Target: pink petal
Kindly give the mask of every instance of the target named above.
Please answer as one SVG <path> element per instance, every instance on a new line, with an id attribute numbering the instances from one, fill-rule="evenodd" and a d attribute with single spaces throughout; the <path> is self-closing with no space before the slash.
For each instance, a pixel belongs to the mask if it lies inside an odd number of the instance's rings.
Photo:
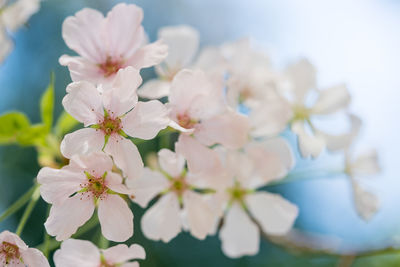
<path id="1" fill-rule="evenodd" d="M 123 264 L 122 263 L 121 267 L 140 267 L 139 263 L 137 262 L 131 262 Z"/>
<path id="2" fill-rule="evenodd" d="M 110 157 L 106 154 L 102 152 L 93 152 L 87 155 L 74 155 L 70 160 L 69 165 L 63 167 L 71 171 L 78 171 L 82 172 L 86 171 L 95 176 L 98 177 L 102 176 L 105 172 L 110 172 L 113 166 L 113 163 Z"/>
<path id="3" fill-rule="evenodd" d="M 28 247 L 21 238 L 17 235 L 6 230 L 0 233 L 0 243 L 6 242 L 17 245 L 19 248 L 24 249 L 28 249 Z"/>
<path id="4" fill-rule="evenodd" d="M 79 193 L 74 196 L 70 198 L 59 204 L 55 204 L 51 207 L 49 216 L 45 223 L 45 227 L 49 235 L 56 236 L 56 240 L 60 241 L 64 240 L 68 238 L 77 231 L 77 229 L 90 219 L 94 211 L 95 206 L 93 199 Z"/>
<path id="5" fill-rule="evenodd" d="M 145 251 L 142 246 L 138 245 L 139 244 L 134 244 L 129 247 L 127 245 L 123 244 L 119 244 L 119 245 L 111 247 L 102 251 L 104 256 L 107 261 L 108 262 L 114 264 L 121 264 L 133 259 L 145 259 L 146 255 Z"/>
<path id="6" fill-rule="evenodd" d="M 102 102 L 102 98 L 99 91 L 91 84 L 85 81 L 79 82 L 74 82 L 68 85 L 67 89 L 67 95 L 63 98 L 62 103 L 66 111 L 75 118 L 79 121 L 83 123 L 85 127 L 90 125 L 97 124 L 103 120 L 103 115 L 104 115 Z"/>
<path id="7" fill-rule="evenodd" d="M 98 212 L 101 228 L 103 236 L 109 240 L 117 242 L 123 242 L 130 238 L 133 234 L 133 216 L 132 212 L 125 201 L 121 197 L 117 195 L 112 194 L 108 194 L 105 199 L 99 201 Z"/>
<path id="8" fill-rule="evenodd" d="M 23 260 L 24 264 L 25 265 L 27 266 L 48 267 L 46 266 L 51 267 L 50 266 L 47 259 L 40 250 L 32 248 L 29 248 L 26 250 L 21 251 L 21 256 Z"/>
<path id="9" fill-rule="evenodd" d="M 156 100 L 152 100 L 147 102 L 138 102 L 134 109 L 122 118 L 123 130 L 130 136 L 147 140 L 152 139 L 157 135 L 159 131 L 167 127 L 170 120 L 167 115 L 167 109 L 160 101 Z"/>
<path id="10" fill-rule="evenodd" d="M 172 177 L 179 177 L 182 173 L 184 169 L 185 165 L 185 160 L 183 156 L 168 149 L 161 149 L 158 153 L 158 157 L 160 166 L 162 170 L 163 170 Z"/>
<path id="11" fill-rule="evenodd" d="M 103 15 L 98 11 L 93 9 L 85 8 L 75 14 L 75 16 L 66 18 L 63 23 L 62 28 L 62 36 L 68 47 L 75 51 L 82 56 L 94 62 L 99 63 L 106 59 L 106 54 L 102 33 L 105 21 Z"/>
<path id="12" fill-rule="evenodd" d="M 119 174 L 112 172 L 108 172 L 105 179 L 107 187 L 113 191 L 118 193 L 123 194 L 129 195 L 133 194 L 133 190 L 129 189 L 126 185 L 122 183 L 123 181 L 123 179 L 120 174 Z"/>
<path id="13" fill-rule="evenodd" d="M 149 208 L 143 216 L 141 222 L 141 228 L 145 236 L 150 239 L 155 240 L 161 240 L 165 242 L 168 242 L 176 236 L 181 230 L 181 224 L 179 203 L 177 198 L 174 193 L 168 193 L 160 198 L 151 208 Z"/>
<path id="14" fill-rule="evenodd" d="M 137 69 L 140 69 L 150 67 L 158 64 L 167 56 L 168 52 L 168 48 L 162 41 L 158 41 L 144 46 L 138 49 L 128 60 L 126 64 L 132 66 Z"/>
<path id="15" fill-rule="evenodd" d="M 100 265 L 100 253 L 98 249 L 94 244 L 89 241 L 84 240 L 68 239 L 61 244 L 61 248 L 55 252 L 53 259 L 56 266 L 59 267 L 78 267 L 76 266 L 85 267 L 96 267 Z"/>
<path id="16" fill-rule="evenodd" d="M 69 198 L 72 194 L 82 189 L 80 185 L 86 181 L 85 173 L 79 172 L 74 172 L 65 168 L 61 169 L 54 169 L 47 167 L 43 167 L 39 172 L 37 178 L 40 185 L 40 192 L 42 197 L 45 201 L 49 203 L 56 204 L 64 201 Z"/>
<path id="17" fill-rule="evenodd" d="M 76 131 L 72 133 L 65 135 L 61 143 L 60 148 L 61 152 L 65 158 L 70 158 L 74 155 L 79 154 L 88 154 L 97 151 L 101 151 L 104 145 L 105 139 L 105 135 L 101 130 L 90 128 L 84 128 Z"/>
<path id="18" fill-rule="evenodd" d="M 107 144 L 105 148 L 105 152 L 112 156 L 114 161 L 118 168 L 122 170 L 124 176 L 127 176 L 128 179 L 136 179 L 140 177 L 143 169 L 144 164 L 143 163 L 141 157 L 137 148 L 131 141 L 120 136 L 110 136 Z"/>
<path id="19" fill-rule="evenodd" d="M 147 81 L 142 85 L 138 91 L 138 95 L 143 98 L 152 99 L 158 99 L 169 95 L 171 83 L 167 81 L 155 79 L 152 79 Z"/>
<path id="20" fill-rule="evenodd" d="M 85 58 L 76 56 L 72 57 L 73 56 L 63 55 L 59 58 L 59 63 L 64 66 L 68 66 L 69 71 L 72 81 L 76 82 L 84 80 L 93 84 L 100 84 L 105 83 L 106 79 L 103 74 L 99 71 L 99 67 L 93 62 Z"/>

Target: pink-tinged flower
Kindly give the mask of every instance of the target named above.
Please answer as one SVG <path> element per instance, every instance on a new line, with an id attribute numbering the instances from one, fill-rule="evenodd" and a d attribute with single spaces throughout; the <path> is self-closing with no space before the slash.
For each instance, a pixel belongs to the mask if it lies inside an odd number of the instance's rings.
<path id="1" fill-rule="evenodd" d="M 207 146 L 217 144 L 221 144 L 230 148 L 237 148 L 243 146 L 248 140 L 249 123 L 246 117 L 236 112 L 227 106 L 224 99 L 224 86 L 222 78 L 210 78 L 203 72 L 199 70 L 192 70 L 184 69 L 175 76 L 172 82 L 168 105 L 172 122 L 171 126 L 176 128 L 184 133 L 191 134 L 201 143 Z"/>
<path id="2" fill-rule="evenodd" d="M 175 26 L 169 26 L 161 28 L 158 33 L 158 37 L 168 46 L 168 55 L 162 63 L 154 67 L 158 78 L 147 81 L 138 91 L 139 96 L 150 99 L 155 99 L 167 96 L 170 94 L 171 83 L 175 75 L 184 68 L 198 68 L 203 70 L 210 74 L 219 72 L 222 73 L 223 59 L 217 48 L 208 47 L 201 50 L 201 51 L 197 57 L 199 42 L 199 32 L 190 26 L 186 25 L 179 25 Z"/>
<path id="3" fill-rule="evenodd" d="M 84 240 L 68 239 L 61 244 L 61 248 L 55 252 L 54 257 L 55 266 L 58 267 L 113 267 L 119 266 L 120 267 L 139 267 L 139 263 L 136 261 L 131 261 L 138 259 L 145 259 L 146 255 L 145 251 L 141 245 L 134 244 L 129 247 L 125 244 L 121 244 L 105 249 L 98 249 L 94 244 L 89 241 Z"/>
<path id="4" fill-rule="evenodd" d="M 204 170 L 200 173 L 194 173 L 185 169 L 185 158 L 181 155 L 166 149 L 161 149 L 158 154 L 158 159 L 161 170 L 158 171 L 145 168 L 141 178 L 128 181 L 128 187 L 133 189 L 137 193 L 133 201 L 145 208 L 152 199 L 160 195 L 160 199 L 151 207 L 147 211 L 142 218 L 141 224 L 141 228 L 145 236 L 150 239 L 168 242 L 183 230 L 189 231 L 191 235 L 199 239 L 203 239 L 208 235 L 214 233 L 216 229 L 218 217 L 220 210 L 216 204 L 217 200 L 210 189 L 210 180 L 219 178 L 217 174 Z"/>
<path id="5" fill-rule="evenodd" d="M 71 83 L 67 88 L 67 94 L 63 100 L 63 105 L 66 111 L 87 127 L 66 135 L 61 144 L 61 151 L 64 156 L 68 158 L 76 154 L 87 154 L 93 151 L 99 151 L 103 150 L 112 156 L 117 166 L 123 170 L 125 175 L 129 178 L 139 177 L 143 164 L 142 160 L 137 148 L 130 140 L 124 137 L 128 136 L 144 139 L 151 139 L 155 137 L 159 131 L 167 126 L 169 122 L 167 114 L 167 110 L 163 104 L 157 100 L 145 102 L 138 102 L 138 97 L 135 91 L 142 81 L 139 71 L 127 66 L 126 69 L 119 70 L 117 75 L 110 88 L 96 87 L 89 83 L 84 81 Z"/>
<path id="6" fill-rule="evenodd" d="M 113 162 L 111 158 L 102 152 L 94 152 L 88 155 L 76 155 L 71 158 L 69 165 L 65 166 L 61 169 L 54 169 L 47 167 L 42 168 L 38 175 L 38 181 L 41 185 L 40 190 L 41 195 L 44 200 L 52 205 L 49 216 L 45 224 L 46 229 L 49 234 L 56 237 L 58 241 L 68 239 L 81 226 L 91 218 L 96 207 L 97 207 L 102 232 L 103 236 L 112 241 L 121 242 L 125 241 L 133 235 L 133 215 L 127 203 L 121 196 L 133 193 L 123 183 L 123 179 L 119 174 L 112 172 Z"/>
<path id="7" fill-rule="evenodd" d="M 242 152 L 234 151 L 221 151 L 225 159 L 225 165 L 229 174 L 230 179 L 230 183 L 222 193 L 227 209 L 224 219 L 224 223 L 220 231 L 219 236 L 222 242 L 222 249 L 225 255 L 229 257 L 236 258 L 245 255 L 254 255 L 258 253 L 259 249 L 260 231 L 258 226 L 252 220 L 256 220 L 264 233 L 274 235 L 284 235 L 290 231 L 298 214 L 298 208 L 283 198 L 279 195 L 257 190 L 267 184 L 271 181 L 283 178 L 294 165 L 294 159 L 290 148 L 286 141 L 280 138 L 276 138 L 260 143 L 250 143 Z"/>
<path id="8" fill-rule="evenodd" d="M 143 17 L 143 13 L 142 9 L 132 4 L 119 3 L 105 17 L 97 10 L 86 8 L 76 13 L 75 16 L 66 18 L 63 24 L 62 31 L 62 36 L 68 47 L 76 52 L 80 55 L 72 57 L 64 54 L 59 60 L 61 65 L 68 66 L 72 80 L 77 81 L 85 80 L 95 84 L 112 82 L 118 70 L 130 66 L 139 69 L 149 67 L 160 63 L 167 55 L 168 47 L 159 41 L 146 45 L 146 36 L 143 28 L 141 24 Z"/>
<path id="9" fill-rule="evenodd" d="M 291 121 L 291 129 L 298 137 L 299 147 L 301 154 L 305 157 L 311 156 L 316 158 L 326 147 L 331 150 L 339 150 L 347 147 L 358 127 L 358 123 L 354 116 L 345 113 L 351 99 L 347 89 L 344 85 L 334 86 L 324 90 L 316 90 L 316 72 L 313 66 L 306 60 L 302 60 L 286 68 L 286 73 L 290 90 L 287 95 L 291 103 L 293 114 Z M 350 126 L 347 129 L 336 134 L 327 134 L 321 130 L 321 119 L 329 118 L 334 119 L 335 117 L 340 119 L 335 121 L 336 126 L 334 130 L 340 125 L 339 121 L 343 121 L 343 125 L 347 121 Z M 311 102 L 312 98 L 316 96 L 316 100 Z"/>
<path id="10" fill-rule="evenodd" d="M 50 267 L 47 259 L 40 250 L 28 247 L 17 235 L 8 231 L 4 231 L 0 233 L 0 266 L 9 267 L 25 266 L 32 267 Z"/>

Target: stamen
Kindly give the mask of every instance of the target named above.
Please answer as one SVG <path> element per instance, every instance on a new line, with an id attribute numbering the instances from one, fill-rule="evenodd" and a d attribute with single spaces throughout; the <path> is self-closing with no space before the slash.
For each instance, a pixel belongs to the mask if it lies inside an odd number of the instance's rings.
<path id="1" fill-rule="evenodd" d="M 108 56 L 105 62 L 100 64 L 98 64 L 98 66 L 105 77 L 109 77 L 113 75 L 118 72 L 119 69 L 123 68 L 123 60 L 114 60 L 109 56 Z"/>

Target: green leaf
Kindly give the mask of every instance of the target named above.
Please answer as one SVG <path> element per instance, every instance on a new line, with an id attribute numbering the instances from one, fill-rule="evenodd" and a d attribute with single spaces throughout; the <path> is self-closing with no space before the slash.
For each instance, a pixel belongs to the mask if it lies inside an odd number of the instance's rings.
<path id="1" fill-rule="evenodd" d="M 44 145 L 46 141 L 46 138 L 48 134 L 48 130 L 47 125 L 41 124 L 35 124 L 28 128 L 23 131 L 21 131 L 17 137 L 16 141 L 21 145 L 23 146 L 38 145 Z"/>
<path id="2" fill-rule="evenodd" d="M 63 112 L 59 117 L 56 123 L 55 129 L 55 133 L 57 136 L 61 137 L 72 130 L 75 126 L 79 124 L 79 122 L 65 111 L 63 111 Z"/>
<path id="3" fill-rule="evenodd" d="M 30 123 L 28 117 L 27 119 L 26 115 L 20 112 L 11 112 L 0 116 L 0 144 L 8 144 L 15 143 L 20 135 L 30 127 Z"/>
<path id="4" fill-rule="evenodd" d="M 54 73 L 52 73 L 50 78 L 50 82 L 46 90 L 42 96 L 40 102 L 40 108 L 42 121 L 46 127 L 47 131 L 49 132 L 52 126 L 53 120 L 54 100 L 54 81 L 55 83 Z"/>
<path id="5" fill-rule="evenodd" d="M 387 253 L 389 254 L 370 256 L 366 257 L 362 257 L 356 260 L 354 264 L 351 266 L 358 267 L 396 267 L 400 266 L 400 253 L 398 252 L 395 252 L 391 253 Z"/>

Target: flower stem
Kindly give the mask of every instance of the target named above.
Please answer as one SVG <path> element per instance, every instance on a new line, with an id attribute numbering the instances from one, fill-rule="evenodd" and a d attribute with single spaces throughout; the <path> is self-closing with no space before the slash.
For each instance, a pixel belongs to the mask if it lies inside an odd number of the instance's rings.
<path id="1" fill-rule="evenodd" d="M 36 187 L 32 195 L 29 203 L 25 210 L 18 226 L 16 232 L 17 235 L 21 235 L 22 232 L 26 223 L 30 216 L 36 204 L 39 199 L 40 195 L 39 187 Z"/>
<path id="2" fill-rule="evenodd" d="M 36 189 L 37 187 L 38 189 L 38 184 L 35 183 L 30 189 L 15 202 L 6 210 L 0 215 L 0 222 L 1 222 L 16 212 L 24 206 L 31 198 Z"/>
<path id="3" fill-rule="evenodd" d="M 285 184 L 297 181 L 311 180 L 325 178 L 329 178 L 340 177 L 340 173 L 341 174 L 345 173 L 342 171 L 336 171 L 338 170 L 332 171 L 327 169 L 325 170 L 314 170 L 310 169 L 312 170 L 307 170 L 303 171 L 295 172 L 290 173 L 283 178 L 282 179 L 273 181 L 267 184 L 267 186 L 272 186 Z"/>

